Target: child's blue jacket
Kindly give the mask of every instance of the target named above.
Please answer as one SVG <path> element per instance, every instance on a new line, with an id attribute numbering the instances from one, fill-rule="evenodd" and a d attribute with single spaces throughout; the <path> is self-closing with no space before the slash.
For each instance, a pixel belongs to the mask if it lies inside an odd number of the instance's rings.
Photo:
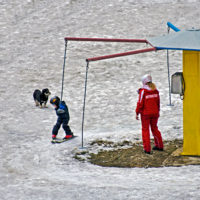
<path id="1" fill-rule="evenodd" d="M 70 119 L 68 108 L 65 102 L 63 101 L 59 103 L 62 105 L 60 106 L 59 107 L 59 108 L 55 108 L 56 113 L 58 117 L 58 121 L 59 120 L 65 121 L 63 120 L 69 121 Z M 60 112 L 60 107 L 62 108 L 60 113 L 59 110 Z"/>

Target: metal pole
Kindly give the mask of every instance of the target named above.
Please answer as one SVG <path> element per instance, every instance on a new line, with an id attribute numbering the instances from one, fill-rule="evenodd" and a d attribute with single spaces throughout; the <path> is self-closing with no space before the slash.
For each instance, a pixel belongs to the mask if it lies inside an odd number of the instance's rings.
<path id="1" fill-rule="evenodd" d="M 63 89 L 64 75 L 65 64 L 66 56 L 67 42 L 67 41 L 66 39 L 65 42 L 65 47 L 64 58 L 63 69 L 62 82 L 61 96 L 61 102 L 62 100 L 63 93 Z"/>
<path id="2" fill-rule="evenodd" d="M 173 29 L 175 32 L 179 32 L 181 30 L 179 29 L 172 24 L 173 23 L 167 22 L 168 27 Z"/>
<path id="3" fill-rule="evenodd" d="M 152 47 L 152 48 L 143 49 L 139 50 L 136 50 L 128 52 L 121 53 L 109 55 L 97 57 L 90 58 L 86 59 L 87 63 L 89 61 L 96 61 L 106 59 L 118 57 L 131 55 L 135 54 L 148 52 L 152 51 L 156 51 L 156 47 Z"/>
<path id="4" fill-rule="evenodd" d="M 84 149 L 87 147 L 83 147 L 83 134 L 84 120 L 85 106 L 86 95 L 87 83 L 87 75 L 89 67 L 89 62 L 87 62 L 86 69 L 85 85 L 85 87 L 84 100 L 83 109 L 82 124 L 82 147 L 79 149 Z"/>
<path id="5" fill-rule="evenodd" d="M 168 71 L 168 75 L 169 89 L 169 102 L 170 104 L 166 105 L 169 106 L 175 106 L 171 104 L 171 92 L 170 89 L 171 88 L 170 83 L 170 78 L 169 65 L 169 53 L 167 48 L 167 63 Z M 168 27 L 168 35 L 169 33 L 170 27 Z"/>
<path id="6" fill-rule="evenodd" d="M 88 41 L 103 42 L 128 42 L 143 43 L 148 43 L 146 44 L 150 43 L 145 39 L 123 39 L 107 38 L 85 38 L 69 37 L 65 37 L 65 40 L 78 41 Z"/>

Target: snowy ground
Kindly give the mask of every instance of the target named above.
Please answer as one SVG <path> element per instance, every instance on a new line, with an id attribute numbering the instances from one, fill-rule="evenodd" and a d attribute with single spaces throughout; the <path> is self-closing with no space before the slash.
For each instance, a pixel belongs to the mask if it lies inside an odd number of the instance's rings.
<path id="1" fill-rule="evenodd" d="M 81 134 L 86 58 L 147 48 L 147 46 L 142 44 L 114 43 L 68 42 L 64 88 L 64 99 L 69 107 L 71 119 L 70 126 L 78 138 L 62 144 L 54 145 L 50 144 L 52 127 L 56 121 L 56 117 L 53 107 L 42 109 L 35 107 L 32 96 L 34 90 L 48 87 L 53 95 L 60 96 L 64 49 L 64 37 L 87 37 L 144 39 L 168 33 L 166 23 L 170 22 L 182 30 L 193 27 L 199 28 L 200 16 L 199 8 L 200 0 L 97 0 L 37 0 L 0 0 L 0 74 L 1 110 L 0 117 L 1 121 L 0 128 L 1 132 L 0 147 L 0 200 L 53 199 L 200 199 L 200 166 L 153 168 L 146 169 L 134 168 L 130 169 L 122 168 L 106 168 L 80 162 L 72 158 L 74 149 L 81 147 Z M 104 139 L 119 142 L 125 140 L 134 141 L 141 138 L 141 128 L 140 121 L 136 121 L 134 112 L 138 96 L 136 90 L 141 86 L 140 77 L 150 72 L 160 92 L 161 102 L 161 109 L 159 125 L 164 140 L 179 138 L 183 138 L 182 117 L 182 102 L 178 95 L 172 95 L 173 107 L 169 107 L 166 51 L 158 51 L 90 63 L 88 74 L 88 81 L 85 116 L 84 135 L 84 146 L 87 147 L 89 142 L 96 139 Z M 170 75 L 182 69 L 182 51 L 170 51 Z M 58 136 L 63 137 L 64 133 L 61 129 Z"/>

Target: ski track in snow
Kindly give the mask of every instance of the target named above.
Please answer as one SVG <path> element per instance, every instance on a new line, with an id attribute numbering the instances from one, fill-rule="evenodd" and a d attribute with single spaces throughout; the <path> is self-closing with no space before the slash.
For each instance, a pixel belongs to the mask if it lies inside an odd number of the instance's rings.
<path id="1" fill-rule="evenodd" d="M 62 79 L 62 73 L 64 50 L 64 37 L 85 37 L 145 39 L 167 33 L 167 22 L 170 22 L 182 30 L 193 27 L 199 28 L 200 17 L 199 8 L 200 0 L 115 0 L 99 1 L 89 0 L 66 0 L 50 1 L 20 0 L 16 1 L 6 0 L 0 0 L 0 62 L 1 66 L 0 73 L 1 110 L 0 117 L 1 121 L 0 160 L 0 199 L 8 200 L 18 199 L 22 200 L 33 199 L 123 199 L 200 199 L 200 166 L 167 167 L 161 168 L 112 168 L 96 166 L 87 162 L 83 163 L 72 158 L 74 149 L 81 147 L 81 132 L 86 63 L 84 59 L 98 56 L 130 51 L 149 47 L 145 44 L 88 42 L 82 42 L 68 41 L 63 97 L 69 108 L 71 119 L 69 124 L 73 132 L 80 137 L 65 143 L 52 145 L 50 141 L 52 128 L 56 121 L 56 117 L 53 107 L 48 103 L 48 109 L 40 109 L 34 105 L 32 94 L 35 89 L 49 88 L 52 94 L 60 96 Z M 89 64 L 84 130 L 84 146 L 87 147 L 90 142 L 96 139 L 110 140 L 114 142 L 129 140 L 133 142 L 141 138 L 141 122 L 135 120 L 135 109 L 138 96 L 136 91 L 141 85 L 140 77 L 150 72 L 160 92 L 161 102 L 161 111 L 158 125 L 164 140 L 168 140 L 183 137 L 182 114 L 182 102 L 178 95 L 172 95 L 172 106 L 167 106 L 169 102 L 169 95 L 167 71 L 166 51 L 159 51 L 93 62 Z M 170 75 L 182 69 L 182 51 L 170 51 Z M 64 133 L 60 128 L 59 137 L 63 137 Z"/>

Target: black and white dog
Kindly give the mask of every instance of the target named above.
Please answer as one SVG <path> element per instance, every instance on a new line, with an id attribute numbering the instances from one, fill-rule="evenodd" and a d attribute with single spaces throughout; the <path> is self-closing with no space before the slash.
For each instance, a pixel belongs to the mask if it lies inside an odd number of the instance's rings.
<path id="1" fill-rule="evenodd" d="M 35 105 L 38 106 L 40 105 L 40 108 L 42 108 L 42 104 L 44 103 L 44 107 L 47 108 L 46 103 L 47 105 L 48 98 L 51 93 L 50 92 L 48 88 L 44 89 L 43 88 L 42 93 L 40 90 L 36 89 L 33 94 L 34 102 L 35 100 Z"/>

